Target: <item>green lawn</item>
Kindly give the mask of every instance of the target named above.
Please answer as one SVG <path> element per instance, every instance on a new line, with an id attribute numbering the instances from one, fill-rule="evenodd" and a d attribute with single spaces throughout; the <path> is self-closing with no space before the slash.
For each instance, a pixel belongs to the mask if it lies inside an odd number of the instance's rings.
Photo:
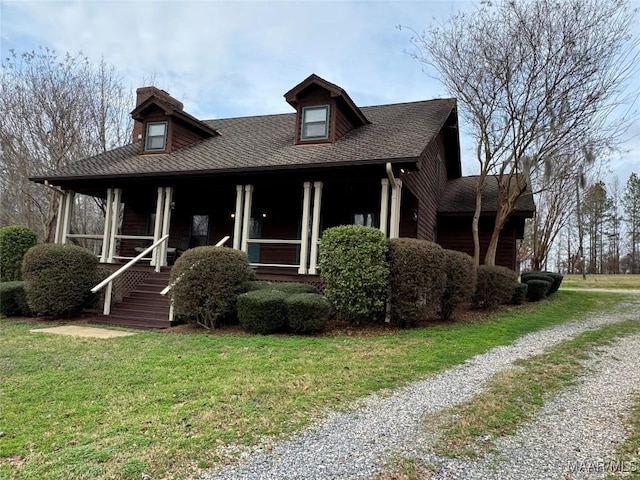
<path id="1" fill-rule="evenodd" d="M 622 289 L 631 289 L 640 290 L 640 274 L 628 275 L 611 275 L 589 274 L 586 276 L 586 280 L 582 278 L 582 275 L 575 275 L 565 275 L 562 283 L 561 288 L 599 288 Z"/>
<path id="2" fill-rule="evenodd" d="M 552 300 L 511 309 L 483 320 L 404 331 L 384 331 L 374 335 L 330 335 L 312 338 L 289 336 L 251 336 L 234 333 L 210 335 L 151 333 L 111 339 L 89 339 L 29 333 L 30 329 L 51 325 L 28 320 L 0 319 L 0 432 L 0 478 L 95 479 L 139 479 L 143 471 L 155 478 L 182 478 L 219 460 L 215 448 L 232 443 L 251 445 L 266 435 L 292 433 L 329 408 L 340 408 L 353 400 L 383 388 L 399 386 L 459 363 L 494 346 L 507 344 L 524 334 L 599 310 L 609 310 L 624 296 L 575 292 L 559 292 Z"/>

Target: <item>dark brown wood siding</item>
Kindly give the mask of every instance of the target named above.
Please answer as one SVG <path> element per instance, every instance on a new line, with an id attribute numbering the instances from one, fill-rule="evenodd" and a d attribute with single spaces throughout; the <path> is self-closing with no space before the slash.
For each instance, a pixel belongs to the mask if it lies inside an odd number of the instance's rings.
<path id="1" fill-rule="evenodd" d="M 444 162 L 445 156 L 444 143 L 441 134 L 422 153 L 419 160 L 417 171 L 411 171 L 400 175 L 404 186 L 414 195 L 418 202 L 417 211 L 418 216 L 417 223 L 417 238 L 433 241 L 436 225 L 439 200 L 444 190 L 447 175 Z"/>
<path id="2" fill-rule="evenodd" d="M 445 248 L 464 252 L 472 256 L 474 248 L 471 226 L 472 222 L 472 216 L 455 217 L 441 217 L 438 224 L 437 243 Z M 496 264 L 516 270 L 518 266 L 516 258 L 518 230 L 522 228 L 523 218 L 511 218 L 501 232 L 496 255 Z M 481 219 L 479 227 L 480 251 L 481 264 L 484 259 L 495 221 L 495 217 L 486 217 Z"/>
<path id="3" fill-rule="evenodd" d="M 335 113 L 334 136 L 334 141 L 340 138 L 354 128 L 354 126 L 350 119 L 348 118 L 342 110 L 338 108 L 337 104 L 336 102 Z"/>
<path id="4" fill-rule="evenodd" d="M 171 121 L 171 147 L 173 151 L 193 144 L 202 140 L 202 136 L 198 134 L 186 126 L 177 121 Z"/>

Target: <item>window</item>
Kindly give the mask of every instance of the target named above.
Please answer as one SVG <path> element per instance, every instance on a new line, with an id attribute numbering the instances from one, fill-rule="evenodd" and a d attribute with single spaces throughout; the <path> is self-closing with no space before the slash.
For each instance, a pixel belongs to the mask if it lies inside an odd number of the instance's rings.
<path id="1" fill-rule="evenodd" d="M 197 246 L 207 245 L 209 240 L 209 215 L 193 215 L 191 220 L 191 239 L 190 246 L 194 247 Z"/>
<path id="2" fill-rule="evenodd" d="M 301 132 L 301 140 L 320 140 L 327 139 L 329 135 L 328 127 L 329 121 L 329 108 L 328 104 L 323 106 L 315 107 L 303 107 L 302 113 Z"/>
<path id="3" fill-rule="evenodd" d="M 147 124 L 146 132 L 145 149 L 147 151 L 160 151 L 165 150 L 166 144 L 167 122 L 156 122 Z"/>

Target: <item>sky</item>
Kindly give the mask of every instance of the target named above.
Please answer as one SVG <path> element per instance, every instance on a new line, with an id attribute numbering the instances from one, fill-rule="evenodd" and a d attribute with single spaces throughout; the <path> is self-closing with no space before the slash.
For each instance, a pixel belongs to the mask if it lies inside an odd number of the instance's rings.
<path id="1" fill-rule="evenodd" d="M 423 65 L 411 57 L 411 31 L 399 25 L 421 32 L 435 21 L 444 21 L 458 11 L 473 11 L 480 3 L 465 0 L 397 1 L 302 1 L 28 1 L 0 1 L 0 51 L 4 59 L 11 48 L 20 53 L 45 46 L 60 54 L 81 52 L 97 63 L 103 57 L 132 89 L 152 83 L 182 101 L 187 112 L 201 119 L 207 119 L 294 112 L 282 95 L 312 73 L 342 87 L 359 107 L 449 97 L 442 85 L 425 71 Z M 632 170 L 640 174 L 640 125 L 636 124 L 623 143 L 628 152 L 612 156 L 610 168 L 624 186 Z M 461 124 L 463 175 L 475 174 L 478 170 L 472 144 Z M 635 87 L 636 104 L 630 108 L 640 110 L 639 87 Z M 636 16 L 635 31 L 640 35 L 640 21 Z M 640 7 L 640 0 L 631 0 L 633 5 Z"/>

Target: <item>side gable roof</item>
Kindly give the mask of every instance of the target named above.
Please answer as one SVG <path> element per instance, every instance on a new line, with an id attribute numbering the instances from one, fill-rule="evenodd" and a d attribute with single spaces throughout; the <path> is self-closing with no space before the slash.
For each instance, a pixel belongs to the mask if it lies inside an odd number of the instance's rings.
<path id="1" fill-rule="evenodd" d="M 448 181 L 438 209 L 438 214 L 445 215 L 466 215 L 475 213 L 476 189 L 479 176 L 467 176 Z M 496 212 L 497 206 L 498 183 L 496 176 L 489 176 L 486 181 L 483 193 L 482 206 L 482 211 L 487 213 Z M 520 197 L 516 203 L 514 214 L 529 217 L 533 215 L 535 209 L 532 192 L 528 186 L 526 192 Z"/>
<path id="2" fill-rule="evenodd" d="M 93 157 L 75 162 L 45 176 L 32 177 L 34 181 L 51 182 L 143 176 L 161 176 L 252 172 L 279 169 L 317 168 L 387 163 L 415 163 L 424 149 L 435 139 L 456 106 L 456 99 L 438 99 L 426 101 L 366 107 L 361 110 L 372 122 L 351 131 L 332 144 L 308 145 L 294 145 L 296 113 L 204 121 L 207 126 L 219 134 L 190 146 L 165 154 L 141 155 L 141 143 L 137 142 Z M 448 162 L 460 163 L 458 154 Z"/>

